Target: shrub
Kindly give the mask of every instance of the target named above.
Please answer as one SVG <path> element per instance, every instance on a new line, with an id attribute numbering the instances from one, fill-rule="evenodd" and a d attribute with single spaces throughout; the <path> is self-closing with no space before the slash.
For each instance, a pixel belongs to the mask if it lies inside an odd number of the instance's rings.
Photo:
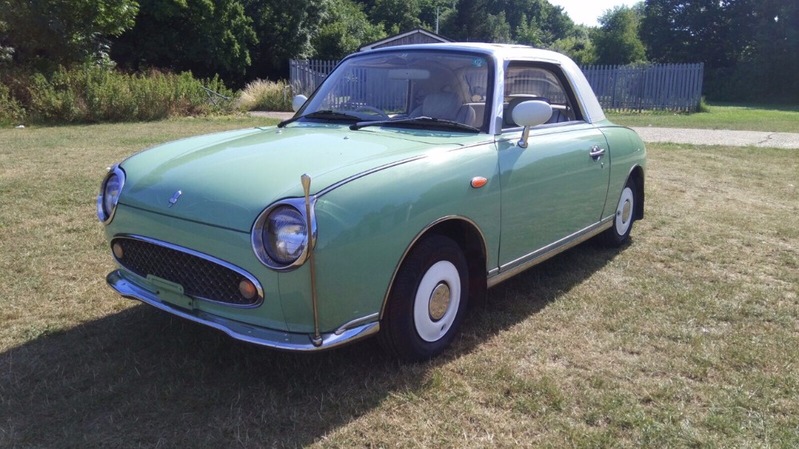
<path id="1" fill-rule="evenodd" d="M 710 106 L 707 104 L 705 96 L 701 96 L 699 104 L 696 112 L 705 113 L 711 112 L 710 111 Z"/>
<path id="2" fill-rule="evenodd" d="M 39 122 L 108 122 L 157 120 L 173 116 L 194 115 L 204 115 L 231 111 L 232 94 L 217 77 L 210 80 L 197 80 L 189 73 L 173 74 L 154 71 L 145 74 L 129 75 L 93 65 L 72 69 L 60 69 L 48 78 L 41 74 L 33 75 L 29 89 L 30 98 L 29 113 L 32 119 Z"/>
<path id="3" fill-rule="evenodd" d="M 287 82 L 282 80 L 275 82 L 267 80 L 256 80 L 247 84 L 240 94 L 236 104 L 237 108 L 244 111 L 256 110 L 269 111 L 292 111 L 293 87 Z"/>
<path id="4" fill-rule="evenodd" d="M 10 89 L 0 81 L 0 124 L 4 125 L 9 124 L 16 124 L 23 123 L 25 118 L 25 110 L 16 99 L 12 97 Z"/>

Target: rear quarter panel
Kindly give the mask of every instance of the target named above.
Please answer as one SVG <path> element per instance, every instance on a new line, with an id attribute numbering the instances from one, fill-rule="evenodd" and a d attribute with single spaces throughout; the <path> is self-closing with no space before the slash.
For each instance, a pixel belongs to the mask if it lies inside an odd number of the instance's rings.
<path id="1" fill-rule="evenodd" d="M 603 219 L 613 215 L 622 190 L 635 167 L 640 167 L 645 173 L 646 167 L 646 151 L 644 143 L 634 131 L 628 128 L 614 124 L 608 121 L 603 121 L 597 125 L 605 136 L 608 143 L 611 167 L 608 196 L 603 215 Z"/>

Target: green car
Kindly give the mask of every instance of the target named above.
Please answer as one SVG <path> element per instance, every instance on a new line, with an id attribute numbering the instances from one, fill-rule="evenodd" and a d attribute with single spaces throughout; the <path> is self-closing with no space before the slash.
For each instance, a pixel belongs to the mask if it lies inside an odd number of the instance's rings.
<path id="1" fill-rule="evenodd" d="M 493 286 L 558 253 L 596 236 L 615 246 L 627 242 L 634 221 L 644 216 L 645 147 L 634 131 L 608 121 L 582 72 L 567 56 L 522 46 L 463 43 L 402 46 L 357 53 L 344 59 L 310 98 L 295 97 L 296 116 L 278 125 L 195 137 L 165 144 L 137 154 L 112 167 L 103 181 L 96 208 L 118 268 L 107 276 L 108 284 L 122 296 L 136 299 L 177 316 L 221 330 L 236 339 L 283 350 L 304 351 L 324 350 L 375 335 L 390 353 L 407 360 L 427 359 L 441 353 L 456 336 L 467 306 Z"/>

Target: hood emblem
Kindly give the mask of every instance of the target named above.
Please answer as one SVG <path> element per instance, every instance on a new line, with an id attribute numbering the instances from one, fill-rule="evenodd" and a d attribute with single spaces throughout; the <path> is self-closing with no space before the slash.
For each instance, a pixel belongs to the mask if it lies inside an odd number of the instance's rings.
<path id="1" fill-rule="evenodd" d="M 168 207 L 170 208 L 175 205 L 182 194 L 182 190 L 177 190 L 172 196 L 169 200 L 169 205 Z"/>

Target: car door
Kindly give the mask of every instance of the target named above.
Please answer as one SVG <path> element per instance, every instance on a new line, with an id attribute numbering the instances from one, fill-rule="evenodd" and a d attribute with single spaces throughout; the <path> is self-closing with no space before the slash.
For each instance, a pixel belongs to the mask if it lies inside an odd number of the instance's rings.
<path id="1" fill-rule="evenodd" d="M 500 270 L 510 268 L 534 257 L 541 250 L 557 243 L 568 243 L 569 238 L 600 221 L 608 190 L 609 170 L 607 140 L 597 128 L 583 120 L 563 75 L 555 65 L 511 63 L 505 73 L 505 98 L 506 108 L 503 129 L 497 140 L 502 191 L 500 261 Z M 538 99 L 549 102 L 553 108 L 552 122 L 531 128 L 527 147 L 523 148 L 517 144 L 522 136 L 522 129 L 512 121 L 509 109 L 525 99 Z"/>

